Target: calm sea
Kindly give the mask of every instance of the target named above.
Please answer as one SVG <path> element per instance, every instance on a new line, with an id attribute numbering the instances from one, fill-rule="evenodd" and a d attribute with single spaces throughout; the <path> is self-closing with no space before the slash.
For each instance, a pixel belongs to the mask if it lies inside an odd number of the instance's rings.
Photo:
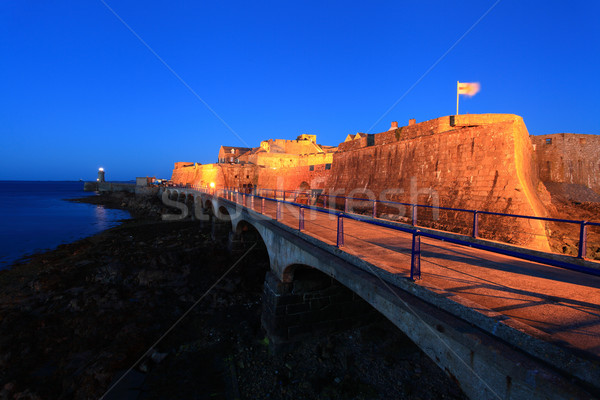
<path id="1" fill-rule="evenodd" d="M 71 242 L 117 225 L 119 220 L 129 218 L 129 213 L 121 210 L 107 209 L 102 206 L 69 202 L 62 199 L 95 196 L 93 192 L 83 192 L 83 182 L 61 181 L 0 181 L 0 269 L 4 269 L 19 258 L 32 253 L 54 248 L 60 244 Z"/>

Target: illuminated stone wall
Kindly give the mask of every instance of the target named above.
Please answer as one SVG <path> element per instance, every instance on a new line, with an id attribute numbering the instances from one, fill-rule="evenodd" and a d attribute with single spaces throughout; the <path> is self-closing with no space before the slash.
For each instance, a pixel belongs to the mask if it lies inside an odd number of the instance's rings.
<path id="1" fill-rule="evenodd" d="M 534 136 L 530 137 L 535 149 L 535 155 L 541 181 L 577 184 L 584 185 L 600 194 L 600 135 L 560 133 L 556 134 Z"/>
<path id="2" fill-rule="evenodd" d="M 176 165 L 173 174 L 173 182 L 207 185 L 214 181 L 217 187 L 240 187 L 251 183 L 253 187 L 293 190 L 303 187 L 353 195 L 368 189 L 376 198 L 403 202 L 436 205 L 447 207 L 546 217 L 546 209 L 540 198 L 548 195 L 539 183 L 537 166 L 534 162 L 532 145 L 523 118 L 510 114 L 480 114 L 473 115 L 447 116 L 382 132 L 341 143 L 335 153 L 291 154 L 274 152 L 271 147 L 278 146 L 283 150 L 289 141 L 281 140 L 268 140 L 252 153 L 239 158 L 248 164 Z M 480 216 L 480 233 L 482 237 L 531 246 L 541 249 L 548 249 L 546 231 L 543 222 L 522 219 Z M 455 232 L 470 234 L 472 229 L 472 213 L 441 211 L 437 217 L 429 210 L 420 210 L 419 220 L 432 227 L 447 229 L 452 226 Z M 406 210 L 387 210 L 383 207 L 379 213 L 399 214 Z M 308 142 L 297 145 L 307 146 Z"/>
<path id="3" fill-rule="evenodd" d="M 545 216 L 546 211 L 538 192 L 538 179 L 532 156 L 532 147 L 526 127 L 520 116 L 503 114 L 485 114 L 481 115 L 449 116 L 404 127 L 374 135 L 373 145 L 369 146 L 366 137 L 341 144 L 334 156 L 330 178 L 327 186 L 333 191 L 355 194 L 366 188 L 379 198 L 402 202 L 434 205 L 437 199 L 441 207 L 446 207 L 528 215 Z M 483 237 L 496 238 L 519 244 L 525 244 L 544 249 L 548 247 L 544 223 L 533 221 L 481 216 L 480 230 Z M 472 214 L 456 212 L 441 212 L 436 221 L 432 214 L 424 209 L 423 219 L 431 219 L 432 227 L 462 226 L 461 233 L 470 233 Z"/>
<path id="4" fill-rule="evenodd" d="M 333 153 L 296 156 L 287 154 L 283 157 L 275 157 L 267 153 L 263 160 L 263 165 L 222 163 L 216 164 L 199 164 L 181 163 L 175 166 L 171 180 L 176 184 L 196 184 L 207 187 L 214 181 L 216 188 L 230 188 L 255 187 L 284 190 L 295 190 L 301 187 L 308 187 L 312 189 L 325 189 L 333 157 Z"/>

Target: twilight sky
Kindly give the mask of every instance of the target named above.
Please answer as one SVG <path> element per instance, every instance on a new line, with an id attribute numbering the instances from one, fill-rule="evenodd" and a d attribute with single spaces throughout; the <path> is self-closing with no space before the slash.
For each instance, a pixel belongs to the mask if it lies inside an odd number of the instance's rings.
<path id="1" fill-rule="evenodd" d="M 216 162 L 219 145 L 255 147 L 268 138 L 293 139 L 301 133 L 316 134 L 320 144 L 337 145 L 348 133 L 386 131 L 393 119 L 406 126 L 410 117 L 419 122 L 455 113 L 457 80 L 481 82 L 481 91 L 471 99 L 461 96 L 460 113 L 512 113 L 522 116 L 531 135 L 564 132 L 600 134 L 600 1 L 550 1 L 487 0 L 469 1 L 279 1 L 265 2 L 85 0 L 79 1 L 0 1 L 0 133 L 0 179 L 34 180 L 95 179 L 98 167 L 105 167 L 107 180 L 127 180 L 139 176 L 170 177 L 174 161 Z"/>

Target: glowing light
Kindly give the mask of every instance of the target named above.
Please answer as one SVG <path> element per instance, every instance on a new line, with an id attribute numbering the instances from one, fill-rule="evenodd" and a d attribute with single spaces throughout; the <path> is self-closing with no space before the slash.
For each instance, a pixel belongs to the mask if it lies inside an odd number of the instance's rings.
<path id="1" fill-rule="evenodd" d="M 101 167 L 100 166 L 99 171 L 104 171 L 104 169 L 105 168 Z"/>
<path id="2" fill-rule="evenodd" d="M 215 188 L 215 183 L 214 182 L 210 182 L 210 186 L 211 188 Z"/>

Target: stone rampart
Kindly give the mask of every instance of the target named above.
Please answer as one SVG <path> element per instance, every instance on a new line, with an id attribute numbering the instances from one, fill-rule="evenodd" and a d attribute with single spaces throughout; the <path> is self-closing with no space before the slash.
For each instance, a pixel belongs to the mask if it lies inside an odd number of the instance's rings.
<path id="1" fill-rule="evenodd" d="M 535 156 L 540 179 L 545 182 L 552 182 L 584 185 L 600 194 L 600 135 L 560 133 L 556 134 L 534 136 L 530 137 L 535 149 Z"/>
<path id="2" fill-rule="evenodd" d="M 256 186 L 258 182 L 259 171 L 265 168 L 250 164 L 242 164 L 219 163 L 217 164 L 194 164 L 187 166 L 174 169 L 171 180 L 176 184 L 196 184 L 208 187 L 210 183 L 214 183 L 217 188 L 229 187 L 242 187 L 250 185 Z"/>
<path id="3" fill-rule="evenodd" d="M 538 171 L 533 158 L 533 148 L 525 125 L 521 117 L 510 114 L 479 114 L 471 115 L 447 116 L 398 128 L 377 134 L 371 134 L 340 144 L 336 153 L 295 154 L 258 152 L 250 156 L 256 158 L 245 164 L 204 164 L 176 163 L 172 180 L 179 184 L 193 183 L 207 186 L 214 181 L 216 188 L 225 187 L 242 188 L 251 187 L 293 190 L 301 188 L 326 189 L 337 194 L 360 196 L 357 192 L 368 190 L 379 199 L 464 209 L 537 216 L 546 216 L 546 208 L 540 199 Z M 548 246 L 545 226 L 541 221 L 482 215 L 479 219 L 479 232 L 481 237 L 500 240 L 547 250 Z M 447 229 L 466 234 L 473 232 L 473 213 L 419 209 L 419 222 L 431 227 Z M 382 207 L 378 214 L 402 214 L 406 210 Z M 269 146 L 284 145 L 287 141 L 269 140 Z"/>
<path id="4" fill-rule="evenodd" d="M 204 164 L 176 163 L 171 180 L 176 184 L 198 184 L 202 186 L 207 186 L 213 181 L 217 188 L 227 187 L 234 188 L 250 187 L 275 188 L 282 190 L 295 190 L 301 187 L 319 188 L 324 189 L 333 159 L 333 153 L 320 153 L 299 155 L 276 153 L 261 153 L 259 160 L 260 164 L 236 164 L 230 163 Z"/>
<path id="5" fill-rule="evenodd" d="M 379 199 L 465 209 L 539 216 L 546 216 L 546 211 L 537 192 L 538 177 L 532 162 L 532 149 L 527 130 L 521 117 L 514 115 L 490 115 L 444 117 L 375 135 L 374 145 L 348 151 L 340 151 L 335 154 L 328 186 L 332 192 L 357 195 L 357 191 L 368 189 Z M 548 249 L 544 223 L 536 221 L 486 216 L 480 216 L 480 232 L 482 236 L 543 249 Z M 431 219 L 430 226 L 445 228 L 462 224 L 461 233 L 471 233 L 472 213 L 448 212 L 441 211 L 437 217 L 429 210 L 418 210 L 424 215 L 418 220 Z"/>
<path id="6" fill-rule="evenodd" d="M 330 172 L 331 164 L 316 164 L 287 168 L 266 168 L 260 171 L 259 175 L 258 184 L 258 188 L 264 188 L 284 190 L 311 189 L 326 189 Z"/>

